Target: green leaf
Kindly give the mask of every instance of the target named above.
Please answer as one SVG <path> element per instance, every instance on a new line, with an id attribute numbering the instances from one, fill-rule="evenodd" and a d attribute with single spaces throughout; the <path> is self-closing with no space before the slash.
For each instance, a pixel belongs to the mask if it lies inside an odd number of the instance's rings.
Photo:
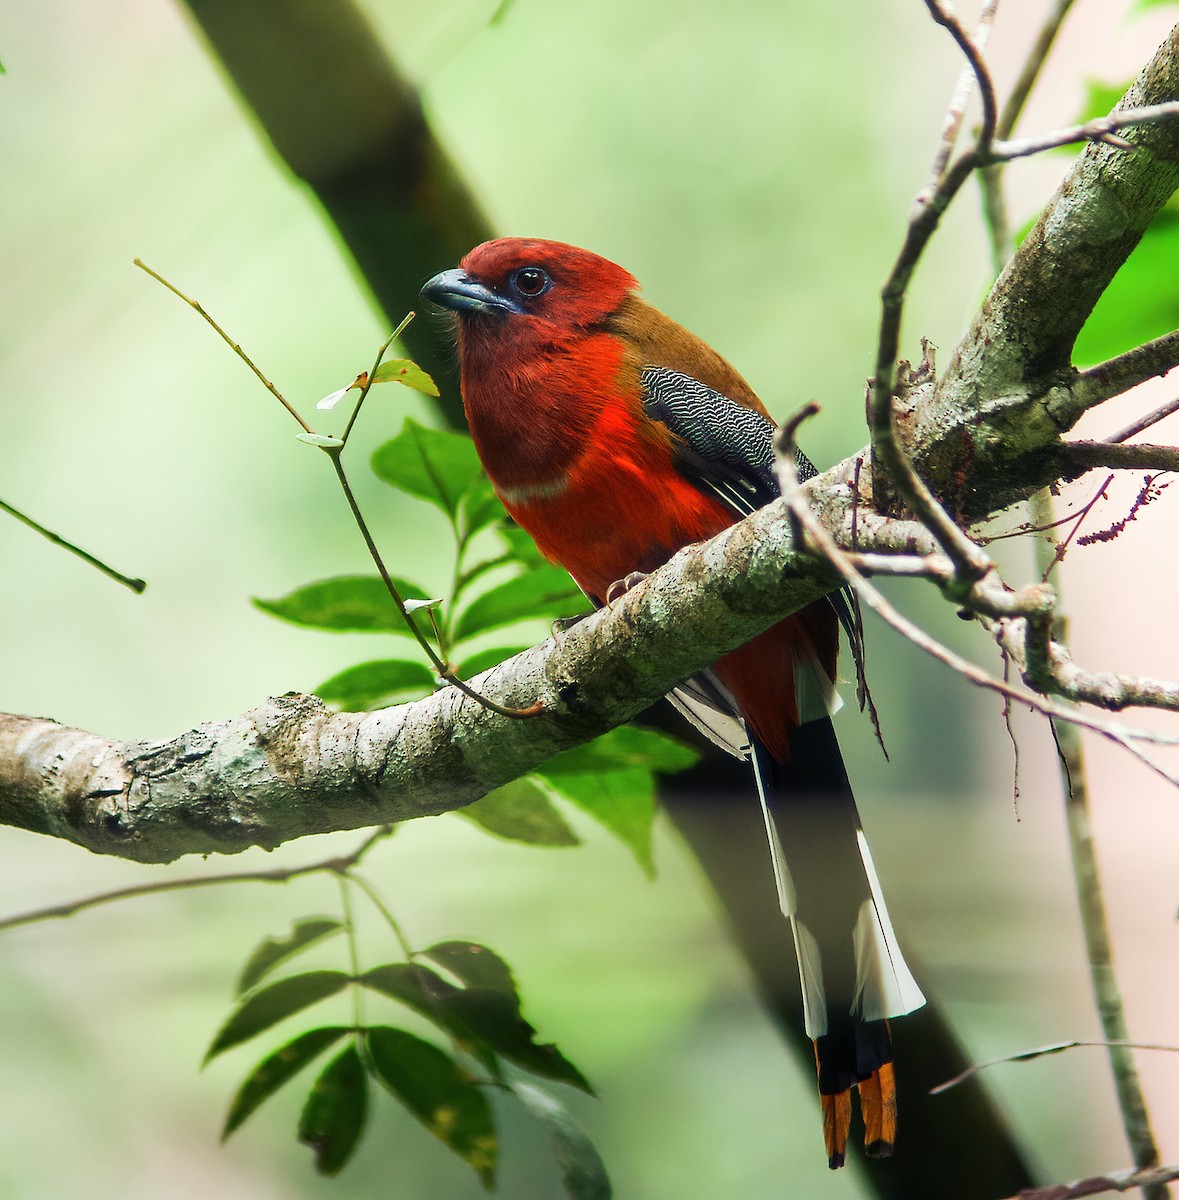
<path id="1" fill-rule="evenodd" d="M 298 1127 L 298 1140 L 315 1151 L 317 1172 L 326 1175 L 336 1175 L 350 1158 L 362 1133 L 367 1113 L 368 1102 L 366 1074 L 355 1043 L 349 1046 L 326 1067 L 313 1086 L 302 1112 Z"/>
<path id="2" fill-rule="evenodd" d="M 595 773 L 544 774 L 543 778 L 559 796 L 580 808 L 620 839 L 634 854 L 640 866 L 649 877 L 653 877 L 652 827 L 656 808 L 653 777 L 648 770 L 636 768 L 621 768 Z M 549 764 L 545 764 L 536 773 L 541 774 Z"/>
<path id="3" fill-rule="evenodd" d="M 252 603 L 262 611 L 299 625 L 334 631 L 376 632 L 409 634 L 409 630 L 380 579 L 375 576 L 341 576 L 315 582 L 298 589 L 281 598 L 269 600 L 254 598 Z M 415 584 L 395 577 L 393 581 L 402 598 L 426 599 L 426 592 Z"/>
<path id="4" fill-rule="evenodd" d="M 446 996 L 458 989 L 454 985 L 444 980 L 431 969 L 414 963 L 401 962 L 377 966 L 366 971 L 358 978 L 361 984 L 407 1005 L 428 1018 L 436 1020 Z"/>
<path id="5" fill-rule="evenodd" d="M 533 845 L 556 846 L 571 846 L 580 844 L 580 840 L 546 795 L 536 784 L 525 777 L 513 781 L 495 790 L 469 806 L 456 810 L 457 815 L 471 821 L 496 836 Z"/>
<path id="6" fill-rule="evenodd" d="M 496 1078 L 500 1078 L 500 1069 L 495 1052 L 458 1020 L 447 1005 L 448 998 L 459 989 L 423 965 L 407 963 L 395 963 L 372 968 L 359 978 L 362 984 L 406 1005 L 434 1023 L 480 1061 Z"/>
<path id="7" fill-rule="evenodd" d="M 497 522 L 507 520 L 506 513 L 501 502 L 486 477 L 482 476 L 472 483 L 462 499 L 462 506 L 465 533 L 469 536 Z"/>
<path id="8" fill-rule="evenodd" d="M 352 1031 L 347 1026 L 330 1026 L 311 1030 L 299 1036 L 260 1062 L 242 1083 L 231 1105 L 221 1135 L 223 1142 L 267 1099 L 310 1062 L 341 1037 Z"/>
<path id="9" fill-rule="evenodd" d="M 493 1186 L 498 1146 L 490 1104 L 484 1092 L 462 1072 L 452 1058 L 437 1047 L 404 1031 L 387 1027 L 377 1027 L 368 1029 L 366 1037 L 373 1068 L 377 1077 L 429 1130 L 469 1164 L 489 1190 Z"/>
<path id="10" fill-rule="evenodd" d="M 237 983 L 236 993 L 239 997 L 252 988 L 278 965 L 296 953 L 342 930 L 342 923 L 334 918 L 314 917 L 298 921 L 287 936 L 278 938 L 267 937 L 255 949 L 248 960 Z"/>
<path id="11" fill-rule="evenodd" d="M 494 587 L 470 603 L 459 617 L 455 637 L 459 639 L 524 619 L 565 617 L 588 611 L 591 607 L 583 594 L 562 569 L 545 564 Z"/>
<path id="12" fill-rule="evenodd" d="M 537 1074 L 570 1084 L 593 1095 L 593 1089 L 575 1065 L 563 1056 L 556 1044 L 536 1042 L 536 1031 L 522 1016 L 517 997 L 498 990 L 476 987 L 455 990 L 446 997 L 444 1004 L 451 1017 L 500 1055 Z"/>
<path id="13" fill-rule="evenodd" d="M 427 427 L 407 418 L 400 433 L 375 451 L 372 460 L 373 470 L 383 481 L 399 489 L 436 505 L 453 520 L 461 500 L 483 477 L 482 468 L 470 437 Z"/>
<path id="14" fill-rule="evenodd" d="M 522 1018 L 520 998 L 510 969 L 505 961 L 488 948 L 478 943 L 463 941 L 448 941 L 430 946 L 423 954 L 466 984 L 466 990 L 446 994 L 445 1001 L 457 1018 L 463 1021 L 471 1032 L 486 1040 L 493 1049 L 523 1066 L 554 1078 L 562 1079 L 588 1091 L 593 1091 L 578 1070 L 562 1056 L 555 1046 L 534 1043 L 535 1030 Z"/>
<path id="15" fill-rule="evenodd" d="M 525 530 L 513 524 L 505 524 L 496 531 L 507 545 L 509 557 L 527 566 L 549 565 L 537 548 L 532 538 Z"/>
<path id="16" fill-rule="evenodd" d="M 423 956 L 430 958 L 469 986 L 502 991 L 516 998 L 517 989 L 509 967 L 505 961 L 487 947 L 475 942 L 453 940 L 434 945 L 422 952 Z"/>
<path id="17" fill-rule="evenodd" d="M 1073 354 L 1073 361 L 1080 367 L 1096 364 L 1179 327 L 1179 289 L 1175 287 L 1176 265 L 1179 261 L 1179 211 L 1167 208 L 1158 213 L 1141 240 L 1100 298 L 1079 336 Z"/>
<path id="18" fill-rule="evenodd" d="M 536 772 L 552 779 L 563 775 L 593 773 L 635 767 L 667 773 L 681 771 L 693 765 L 699 757 L 697 752 L 687 744 L 662 732 L 627 724 L 612 730 L 592 741 L 563 752 L 544 763 Z"/>
<path id="19" fill-rule="evenodd" d="M 551 1096 L 527 1083 L 520 1082 L 512 1085 L 512 1090 L 533 1117 L 542 1123 L 548 1131 L 562 1176 L 566 1196 L 573 1200 L 612 1200 L 612 1189 L 603 1160 L 587 1134 L 568 1112 Z"/>
<path id="20" fill-rule="evenodd" d="M 522 652 L 529 647 L 523 646 L 501 648 L 492 648 L 475 652 L 463 658 L 461 665 L 461 677 L 468 680 Z"/>
<path id="21" fill-rule="evenodd" d="M 425 394 L 435 397 L 439 396 L 439 389 L 431 376 L 410 359 L 386 359 L 381 362 L 372 378 L 374 384 L 393 382 L 399 383 Z"/>
<path id="22" fill-rule="evenodd" d="M 205 1064 L 224 1051 L 248 1040 L 286 1018 L 340 991 L 351 980 L 348 975 L 335 971 L 318 971 L 283 979 L 251 995 L 232 1013 L 214 1039 L 205 1056 Z"/>
<path id="23" fill-rule="evenodd" d="M 388 964 L 363 973 L 359 982 L 405 1004 L 436 1024 L 497 1074 L 496 1055 L 500 1055 L 535 1073 L 572 1084 L 590 1093 L 592 1088 L 578 1070 L 554 1045 L 537 1043 L 535 1029 L 522 1017 L 519 998 L 506 963 L 481 946 L 474 955 L 471 950 L 474 944 L 451 943 L 424 953 L 452 971 L 469 986 L 458 988 L 420 964 Z"/>
<path id="24" fill-rule="evenodd" d="M 362 710 L 376 707 L 395 696 L 410 692 L 423 696 L 434 690 L 434 675 L 423 663 L 400 660 L 374 660 L 351 667 L 333 676 L 314 689 L 315 694 L 325 701 L 346 710 Z"/>

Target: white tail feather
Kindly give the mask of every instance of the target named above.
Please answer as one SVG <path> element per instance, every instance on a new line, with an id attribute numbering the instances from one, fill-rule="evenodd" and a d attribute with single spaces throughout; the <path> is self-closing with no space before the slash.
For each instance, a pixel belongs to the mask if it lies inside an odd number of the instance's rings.
<path id="1" fill-rule="evenodd" d="M 799 969 L 804 1010 L 804 1022 L 807 1035 L 813 1039 L 825 1034 L 827 1028 L 825 994 L 819 948 L 815 939 L 798 918 L 795 889 L 786 861 L 782 845 L 768 806 L 766 783 L 762 776 L 759 756 L 755 753 L 753 759 L 758 795 L 765 827 L 780 908 L 783 914 L 790 922 Z"/>
<path id="2" fill-rule="evenodd" d="M 834 682 L 821 665 L 813 653 L 808 650 L 795 651 L 793 659 L 793 671 L 795 698 L 799 725 L 835 715 L 842 706 L 843 702 Z"/>
<path id="3" fill-rule="evenodd" d="M 857 921 L 854 938 L 857 971 L 854 1004 L 865 1021 L 900 1016 L 920 1008 L 926 1001 L 901 953 L 883 897 L 881 887 L 864 832 L 857 829 L 857 839 L 872 897 L 864 902 Z"/>
<path id="4" fill-rule="evenodd" d="M 921 1007 L 926 1001 L 902 955 L 883 898 L 881 887 L 864 832 L 857 828 L 857 842 L 872 898 L 863 901 L 852 936 L 857 973 L 851 1011 L 867 1021 L 903 1015 Z M 790 921 L 800 974 L 806 1031 L 813 1040 L 827 1033 L 825 994 L 820 952 L 815 938 L 797 916 L 796 892 L 778 832 L 768 806 L 767 784 L 763 777 L 758 754 L 752 755 L 758 794 L 781 913 Z"/>
<path id="5" fill-rule="evenodd" d="M 745 759 L 749 757 L 750 749 L 748 736 L 743 722 L 738 718 L 720 711 L 711 703 L 683 689 L 678 689 L 669 694 L 667 698 L 676 710 L 699 732 L 717 747 L 738 758 Z"/>

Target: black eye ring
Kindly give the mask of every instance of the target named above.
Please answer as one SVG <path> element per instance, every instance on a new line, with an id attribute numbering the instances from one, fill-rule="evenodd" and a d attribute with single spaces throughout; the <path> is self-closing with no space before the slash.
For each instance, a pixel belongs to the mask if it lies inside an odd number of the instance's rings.
<path id="1" fill-rule="evenodd" d="M 543 294 L 552 286 L 552 279 L 545 270 L 537 266 L 525 266 L 514 271 L 510 276 L 509 281 L 513 289 L 522 296 L 528 298 L 534 298 Z"/>

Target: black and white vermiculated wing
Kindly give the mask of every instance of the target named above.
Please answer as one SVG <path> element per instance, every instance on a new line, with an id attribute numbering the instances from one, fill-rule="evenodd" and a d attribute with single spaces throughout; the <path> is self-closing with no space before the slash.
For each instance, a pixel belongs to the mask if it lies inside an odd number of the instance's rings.
<path id="1" fill-rule="evenodd" d="M 763 414 L 737 403 L 695 379 L 666 367 L 644 367 L 640 379 L 643 391 L 643 406 L 647 415 L 667 427 L 678 439 L 679 469 L 692 482 L 715 497 L 736 516 L 746 516 L 781 495 L 774 471 L 773 424 Z M 806 478 L 815 473 L 814 467 L 800 458 L 800 471 Z"/>
<path id="2" fill-rule="evenodd" d="M 701 489 L 713 495 L 738 518 L 748 515 L 781 496 L 774 468 L 773 423 L 760 412 L 737 403 L 695 379 L 669 368 L 648 366 L 641 373 L 644 409 L 648 416 L 666 426 L 679 440 L 679 471 Z M 858 658 L 859 635 L 847 595 L 842 591 L 831 594 L 830 598 Z M 803 482 L 818 474 L 816 466 L 800 451 L 795 450 L 798 481 Z"/>
<path id="3" fill-rule="evenodd" d="M 677 467 L 682 474 L 703 491 L 712 495 L 737 518 L 746 516 L 779 497 L 780 490 L 774 468 L 773 423 L 760 412 L 737 403 L 694 378 L 665 367 L 648 367 L 642 371 L 643 407 L 648 416 L 666 426 L 677 438 Z M 703 673 L 674 692 L 668 699 L 698 730 L 727 751 L 744 758 L 749 752 L 748 736 L 729 695 L 712 673 Z M 806 706 L 810 711 L 826 713 L 830 702 L 831 682 L 822 675 L 815 700 Z M 846 599 L 837 593 L 830 600 L 851 636 L 852 627 Z M 795 459 L 800 480 L 816 475 L 816 467 L 799 452 Z M 799 672 L 800 684 L 808 673 Z"/>

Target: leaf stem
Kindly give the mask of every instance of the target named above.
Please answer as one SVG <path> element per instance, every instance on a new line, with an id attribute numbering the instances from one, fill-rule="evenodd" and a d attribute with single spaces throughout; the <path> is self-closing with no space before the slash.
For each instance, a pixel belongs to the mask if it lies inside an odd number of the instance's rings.
<path id="1" fill-rule="evenodd" d="M 348 948 L 353 1006 L 353 1026 L 359 1031 L 365 1028 L 362 991 L 359 981 L 360 971 L 360 963 L 353 909 L 348 889 L 350 876 L 347 872 L 338 872 L 337 879 L 340 895 L 343 922 Z"/>
<path id="2" fill-rule="evenodd" d="M 239 344 L 235 343 L 225 331 L 198 302 L 190 298 L 164 277 L 148 266 L 140 258 L 134 258 L 134 264 L 195 310 L 216 332 L 238 357 L 244 362 L 267 389 L 281 404 L 307 434 L 315 433 L 304 419 L 260 370 Z"/>
<path id="3" fill-rule="evenodd" d="M 375 360 L 347 423 L 340 437 L 341 442 L 346 444 L 360 411 L 361 407 L 374 384 L 376 375 L 384 356 L 392 344 L 408 326 L 415 317 L 415 312 L 411 310 L 407 314 L 377 351 Z"/>

